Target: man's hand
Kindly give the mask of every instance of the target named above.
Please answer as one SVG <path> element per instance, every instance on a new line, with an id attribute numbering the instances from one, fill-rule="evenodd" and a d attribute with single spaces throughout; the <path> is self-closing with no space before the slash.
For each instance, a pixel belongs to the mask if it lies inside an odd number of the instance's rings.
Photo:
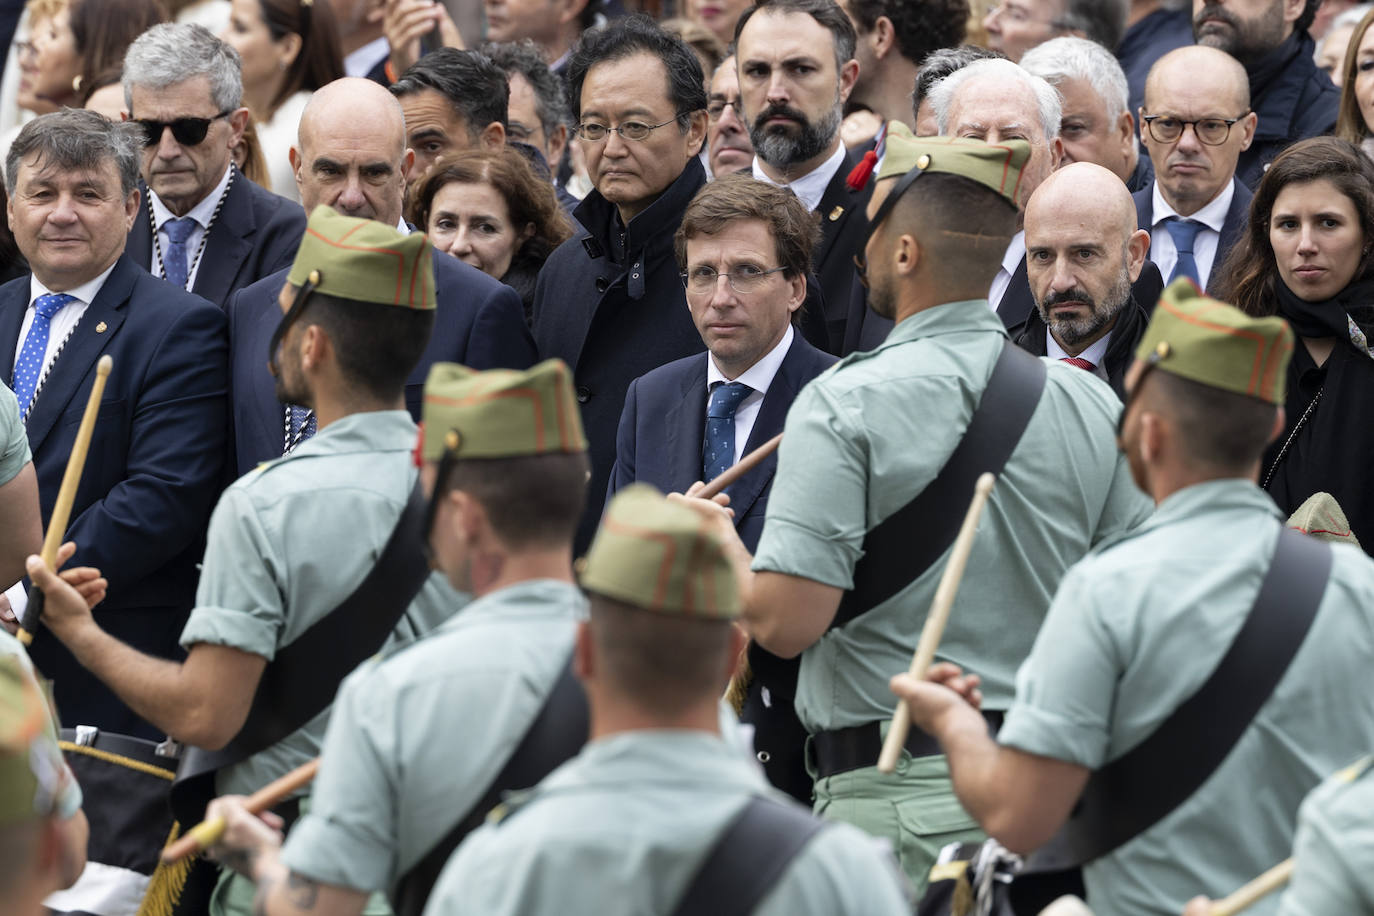
<path id="1" fill-rule="evenodd" d="M 1188 902 L 1183 912 L 1183 916 L 1210 916 L 1212 905 L 1212 901 L 1204 896 L 1198 896 Z"/>
<path id="2" fill-rule="evenodd" d="M 84 627 L 95 625 L 91 612 L 104 598 L 108 584 L 97 568 L 79 567 L 57 573 L 50 570 L 39 556 L 31 555 L 26 562 L 27 571 L 35 587 L 43 591 L 45 600 L 42 620 L 59 638 L 65 641 L 66 635 L 77 632 Z M 76 551 L 75 543 L 67 542 L 59 548 L 56 565 L 60 569 Z"/>
<path id="3" fill-rule="evenodd" d="M 0 626 L 11 635 L 16 635 L 19 628 L 19 622 L 14 612 L 8 597 L 4 592 L 0 592 Z"/>
<path id="4" fill-rule="evenodd" d="M 280 817 L 270 812 L 257 815 L 250 813 L 245 806 L 246 799 L 241 796 L 223 796 L 212 801 L 206 810 L 206 818 L 223 817 L 227 826 L 219 841 L 207 851 L 207 856 L 256 882 L 259 859 L 264 852 L 279 850 L 283 841 L 282 828 L 285 824 Z"/>
<path id="5" fill-rule="evenodd" d="M 967 675 L 956 665 L 942 662 L 934 665 L 928 670 L 926 679 L 921 680 L 906 674 L 895 675 L 889 683 L 894 694 L 907 702 L 913 724 L 930 734 L 939 737 L 941 723 L 952 714 L 957 715 L 960 710 L 970 706 L 975 711 L 981 708 L 982 696 L 979 689 L 980 679 L 977 675 Z"/>
<path id="6" fill-rule="evenodd" d="M 390 59 L 392 70 L 398 78 L 422 56 L 421 38 L 437 27 L 441 46 L 464 49 L 462 36 L 443 5 L 435 0 L 386 0 L 383 28 L 390 47 Z"/>

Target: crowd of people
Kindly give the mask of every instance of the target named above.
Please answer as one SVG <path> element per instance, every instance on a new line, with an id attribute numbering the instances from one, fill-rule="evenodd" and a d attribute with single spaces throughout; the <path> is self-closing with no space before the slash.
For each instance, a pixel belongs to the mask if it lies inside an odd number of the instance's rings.
<path id="1" fill-rule="evenodd" d="M 0 910 L 22 914 L 762 914 L 1035 913 L 1070 894 L 1102 914 L 1196 914 L 1293 854 L 1290 888 L 1252 903 L 1256 914 L 1374 911 L 1374 707 L 1358 688 L 1374 649 L 1374 190 L 1374 8 L 1331 0 L 856 0 L 31 0 L 1 18 L 0 140 L 8 221 L 0 246 L 0 852 Z M 996 477 L 979 521 L 969 503 L 984 472 Z M 933 638 L 936 664 L 907 674 L 915 648 Z M 190 836 L 193 855 L 159 859 L 162 844 Z"/>

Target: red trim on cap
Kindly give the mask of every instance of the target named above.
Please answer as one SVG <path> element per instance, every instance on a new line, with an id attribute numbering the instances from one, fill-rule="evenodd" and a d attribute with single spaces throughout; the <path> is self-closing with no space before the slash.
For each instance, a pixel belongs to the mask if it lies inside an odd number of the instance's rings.
<path id="1" fill-rule="evenodd" d="M 1255 345 L 1255 354 L 1252 360 L 1251 376 L 1247 388 L 1247 394 L 1258 396 L 1259 386 L 1263 376 L 1264 364 L 1265 338 L 1256 332 L 1243 330 L 1205 320 L 1200 316 L 1195 317 L 1181 312 L 1169 302 L 1161 299 L 1157 305 L 1181 320 L 1199 327 L 1252 341 Z M 1213 311 L 1219 307 L 1231 308 L 1232 307 L 1214 300 L 1210 302 L 1205 301 L 1200 304 L 1205 308 Z"/>
<path id="2" fill-rule="evenodd" d="M 398 272 L 396 282 L 396 290 L 392 304 L 401 305 L 402 283 L 402 273 L 405 267 L 404 254 L 394 249 L 366 246 L 348 245 L 342 244 L 343 240 L 362 228 L 361 226 L 356 226 L 336 241 L 323 236 L 316 230 L 307 228 L 307 233 L 334 247 L 347 250 L 369 252 L 391 255 L 397 259 Z"/>
<path id="3" fill-rule="evenodd" d="M 504 398 L 527 398 L 531 403 L 536 425 L 536 448 L 540 453 L 544 452 L 545 438 L 543 423 L 542 404 L 537 392 L 529 388 L 512 388 L 501 391 L 485 392 L 480 391 L 462 398 L 452 398 L 439 395 L 430 395 L 425 398 L 425 402 L 455 407 L 464 407 Z"/>
<path id="4" fill-rule="evenodd" d="M 663 606 L 676 552 L 676 544 L 670 535 L 622 522 L 608 515 L 603 520 L 602 524 L 609 530 L 624 535 L 642 537 L 663 545 L 664 553 L 659 569 L 652 606 L 658 608 Z"/>

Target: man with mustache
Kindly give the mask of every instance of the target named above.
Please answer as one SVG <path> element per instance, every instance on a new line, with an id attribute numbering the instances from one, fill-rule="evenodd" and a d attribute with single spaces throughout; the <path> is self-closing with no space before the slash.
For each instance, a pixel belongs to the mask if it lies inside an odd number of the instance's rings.
<path id="1" fill-rule="evenodd" d="M 844 343 L 846 318 L 854 285 L 853 255 L 867 227 L 864 212 L 872 189 L 851 190 L 845 181 L 860 160 L 844 148 L 839 135 L 844 105 L 858 78 L 859 65 L 855 58 L 857 37 L 850 19 L 833 0 L 765 0 L 741 15 L 736 31 L 740 95 L 754 150 L 753 177 L 791 189 L 807 207 L 821 215 L 822 239 L 812 260 L 824 298 L 824 309 L 809 310 L 801 319 L 802 334 L 815 346 L 838 355 Z"/>
<path id="2" fill-rule="evenodd" d="M 1134 194 L 1139 227 L 1151 233 L 1149 257 L 1170 281 L 1185 275 L 1205 289 L 1246 227 L 1252 193 L 1236 176 L 1237 162 L 1255 139 L 1257 117 L 1250 107 L 1249 86 L 1243 66 L 1227 55 L 1201 45 L 1171 51 L 1156 63 L 1147 79 L 1144 105 L 1140 109 L 1140 135 L 1154 165 L 1155 180 Z"/>
<path id="3" fill-rule="evenodd" d="M 1248 77 L 1251 110 L 1259 117 L 1252 145 L 1240 155 L 1237 171 L 1238 178 L 1253 191 L 1270 162 L 1289 145 L 1303 139 L 1330 133 L 1335 126 L 1340 94 L 1327 75 L 1316 68 L 1315 43 L 1308 31 L 1321 0 L 1193 0 L 1193 27 L 1197 43 L 1227 52 L 1244 66 Z"/>
<path id="4" fill-rule="evenodd" d="M 1028 280 L 1036 307 L 1019 334 L 1012 335 L 1017 344 L 1034 355 L 1055 358 L 1088 371 L 1110 384 L 1120 398 L 1124 396 L 1124 376 L 1149 315 L 1132 296 L 1132 283 L 1141 275 L 1150 241 L 1149 233 L 1136 228 L 1136 213 L 1131 197 L 1118 177 L 1100 165 L 1084 162 L 1070 164 L 1052 174 L 1031 197 L 1025 211 Z"/>

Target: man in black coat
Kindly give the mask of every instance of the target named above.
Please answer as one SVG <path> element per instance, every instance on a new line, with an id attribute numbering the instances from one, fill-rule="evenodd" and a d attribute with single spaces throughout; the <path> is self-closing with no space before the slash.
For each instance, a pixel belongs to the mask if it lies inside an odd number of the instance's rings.
<path id="1" fill-rule="evenodd" d="M 596 528 L 615 456 L 616 431 L 629 382 L 654 368 L 705 349 L 688 310 L 673 250 L 673 238 L 687 205 L 706 180 L 698 155 L 707 130 L 706 96 L 701 66 L 691 49 L 644 17 L 631 17 L 585 34 L 569 64 L 569 97 L 586 151 L 588 171 L 595 186 L 574 213 L 584 230 L 552 252 L 538 279 L 533 305 L 533 332 L 541 358 L 559 357 L 572 367 L 592 464 L 588 504 L 574 546 L 578 553 L 585 551 Z"/>

